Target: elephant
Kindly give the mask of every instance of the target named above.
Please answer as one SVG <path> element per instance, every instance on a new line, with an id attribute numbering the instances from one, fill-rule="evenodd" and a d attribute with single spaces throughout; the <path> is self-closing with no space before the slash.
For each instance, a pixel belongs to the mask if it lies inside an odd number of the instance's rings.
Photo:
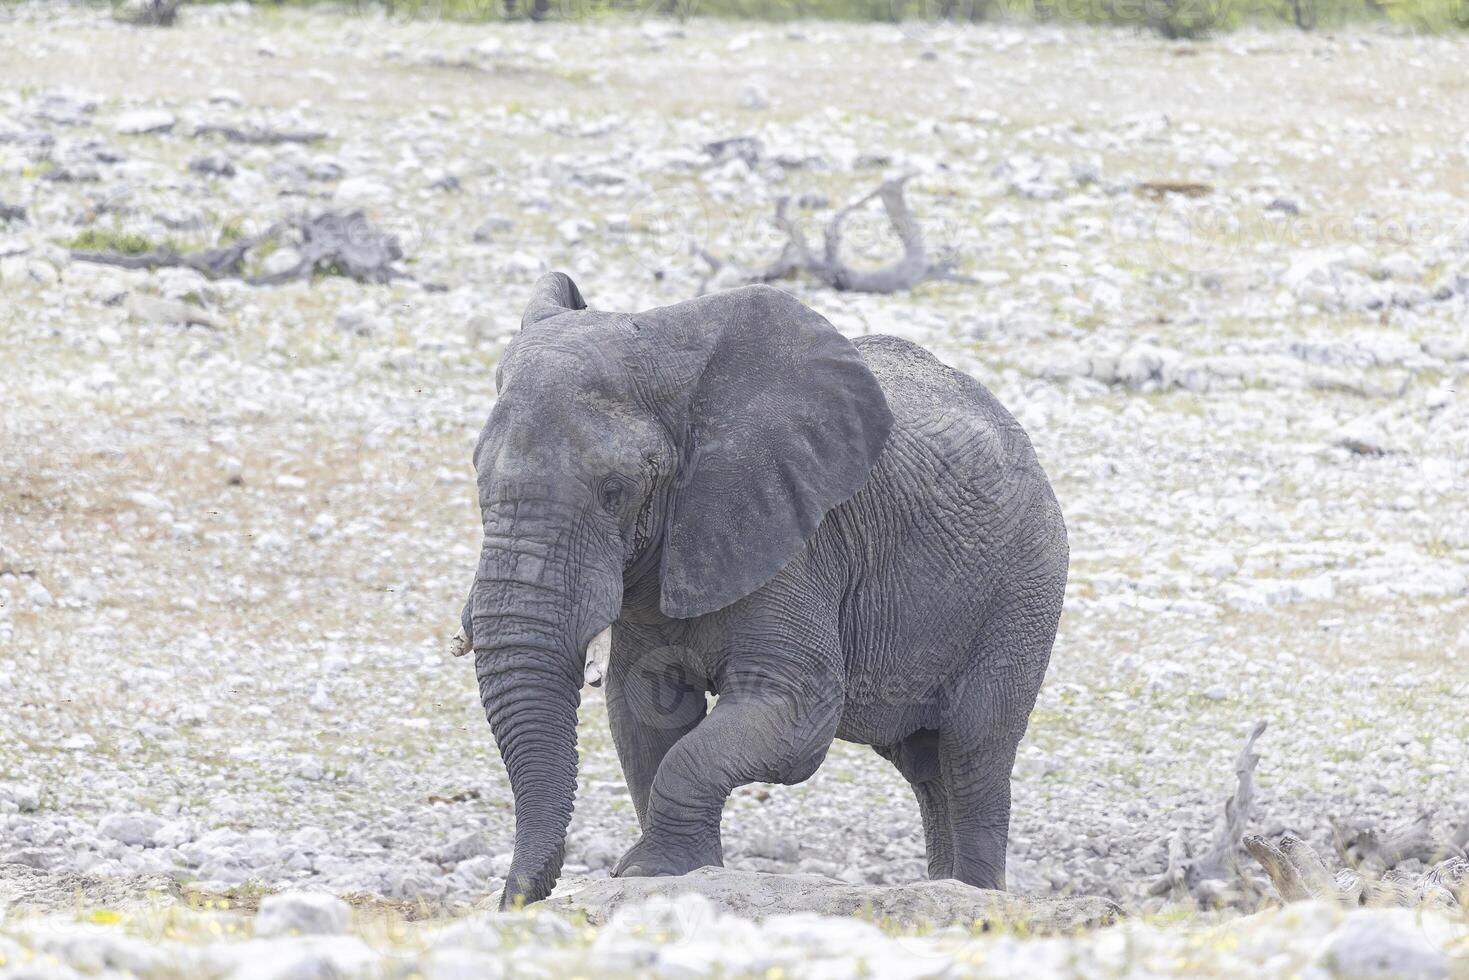
<path id="1" fill-rule="evenodd" d="M 819 314 L 777 287 L 751 285 L 636 314 L 591 310 L 567 274 L 542 275 L 516 334 L 496 366 L 497 397 L 473 452 L 483 537 L 459 638 L 473 653 L 479 696 L 508 774 L 515 807 L 514 845 L 501 908 L 547 897 L 560 875 L 577 782 L 576 726 L 588 643 L 611 626 L 604 701 L 641 835 L 613 870 L 619 876 L 675 875 L 722 863 L 720 810 L 734 788 L 752 782 L 795 784 L 814 774 L 835 738 L 870 745 L 911 783 L 920 810 L 929 876 L 1003 890 L 1014 759 L 1050 660 L 1063 601 L 1070 552 L 1061 509 L 1025 431 L 982 385 L 908 340 L 875 335 L 849 340 Z"/>

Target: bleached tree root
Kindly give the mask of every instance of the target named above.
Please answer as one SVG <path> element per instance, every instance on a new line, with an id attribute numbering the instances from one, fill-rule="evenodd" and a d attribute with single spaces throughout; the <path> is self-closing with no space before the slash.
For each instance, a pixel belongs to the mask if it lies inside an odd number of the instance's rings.
<path id="1" fill-rule="evenodd" d="M 1345 906 L 1400 907 L 1428 906 L 1454 910 L 1464 908 L 1469 887 L 1469 860 L 1462 854 L 1452 855 L 1423 873 L 1389 868 L 1379 874 L 1349 869 L 1330 872 L 1319 855 L 1304 841 L 1287 834 L 1276 843 L 1256 834 L 1245 838 L 1245 847 L 1264 869 L 1281 901 L 1324 900 Z"/>
<path id="2" fill-rule="evenodd" d="M 926 247 L 920 225 L 906 201 L 904 188 L 914 175 L 908 174 L 884 181 L 877 189 L 836 211 L 824 228 L 821 252 L 814 251 L 797 222 L 790 215 L 790 198 L 777 199 L 774 223 L 788 239 L 778 257 L 759 272 L 744 271 L 702 249 L 696 250 L 712 270 L 699 287 L 702 293 L 714 282 L 719 289 L 741 284 L 774 282 L 803 272 L 840 291 L 888 294 L 909 289 L 924 281 L 937 280 L 964 282 L 974 281 L 957 273 L 954 260 L 948 257 L 932 260 Z M 893 230 L 903 247 L 903 257 L 888 265 L 874 270 L 853 269 L 840 258 L 844 224 L 851 215 L 874 200 L 880 200 Z"/>
<path id="3" fill-rule="evenodd" d="M 1416 860 L 1428 864 L 1436 863 L 1464 849 L 1464 845 L 1456 840 L 1440 841 L 1433 836 L 1430 815 L 1424 814 L 1412 821 L 1381 834 L 1371 827 L 1355 828 L 1333 824 L 1333 843 L 1343 864 L 1377 873 L 1394 868 L 1408 861 Z"/>

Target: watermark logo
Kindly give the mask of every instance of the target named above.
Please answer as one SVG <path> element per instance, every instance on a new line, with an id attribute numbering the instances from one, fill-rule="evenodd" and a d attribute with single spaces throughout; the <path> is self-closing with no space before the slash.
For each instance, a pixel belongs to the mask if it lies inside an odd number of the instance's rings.
<path id="1" fill-rule="evenodd" d="M 610 664 L 613 682 L 609 696 L 621 699 L 633 716 L 650 727 L 663 730 L 690 728 L 706 713 L 705 682 L 696 674 L 694 652 L 682 646 L 662 646 L 649 651 L 634 662 L 614 662 Z"/>
<path id="2" fill-rule="evenodd" d="M 358 15 L 350 23 L 347 35 L 348 40 L 358 43 L 366 41 L 393 44 L 410 44 L 426 40 L 437 31 L 446 14 L 445 0 L 391 0 L 387 2 L 373 2 L 369 0 L 353 0 L 345 8 Z M 487 16 L 492 17 L 499 5 L 488 0 L 468 0 L 457 14 L 464 19 L 483 19 Z"/>
<path id="3" fill-rule="evenodd" d="M 1419 905 L 1414 914 L 1420 933 L 1430 946 L 1461 966 L 1469 963 L 1469 861 L 1458 857 L 1439 870 L 1428 873 L 1443 877 L 1439 887 L 1445 892 L 1453 894 L 1458 907 L 1450 907 L 1448 903 Z"/>
<path id="4" fill-rule="evenodd" d="M 671 186 L 652 191 L 640 198 L 629 212 L 628 223 L 630 245 L 635 259 L 642 268 L 656 275 L 685 274 L 708 267 L 701 254 L 717 231 L 725 227 L 725 216 L 714 200 L 697 184 L 689 183 Z"/>

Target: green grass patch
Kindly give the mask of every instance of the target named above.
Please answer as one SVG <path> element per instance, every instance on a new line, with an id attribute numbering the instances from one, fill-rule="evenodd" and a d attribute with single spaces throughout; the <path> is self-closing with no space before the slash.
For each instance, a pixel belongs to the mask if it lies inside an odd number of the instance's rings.
<path id="1" fill-rule="evenodd" d="M 513 0 L 508 5 L 502 0 L 353 0 L 345 8 L 362 13 L 383 12 L 400 20 L 443 19 L 472 22 L 530 19 L 587 20 L 613 16 L 706 17 L 776 22 L 810 19 L 897 23 L 1009 21 L 1066 22 L 1138 27 L 1171 38 L 1199 38 L 1247 24 L 1287 26 L 1307 30 L 1336 27 L 1356 22 L 1394 23 L 1419 31 L 1437 33 L 1469 29 L 1469 0 L 1200 0 Z M 308 6 L 315 0 L 268 0 L 259 6 Z"/>
<path id="2" fill-rule="evenodd" d="M 88 228 L 65 245 L 73 251 L 92 252 L 116 252 L 126 255 L 135 256 L 166 248 L 173 247 L 168 243 L 155 243 L 141 235 L 104 229 Z"/>

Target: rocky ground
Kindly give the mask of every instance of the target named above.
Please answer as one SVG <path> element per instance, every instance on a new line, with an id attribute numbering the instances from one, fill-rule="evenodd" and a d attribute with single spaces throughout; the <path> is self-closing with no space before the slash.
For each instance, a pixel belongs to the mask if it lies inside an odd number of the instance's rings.
<path id="1" fill-rule="evenodd" d="M 847 333 L 888 332 L 918 340 L 989 385 L 1027 426 L 1067 513 L 1074 561 L 1060 638 L 1016 771 L 1010 887 L 1035 896 L 1096 894 L 1146 913 L 1174 831 L 1203 843 L 1218 820 L 1239 742 L 1263 718 L 1255 833 L 1294 832 L 1329 852 L 1332 820 L 1383 826 L 1429 813 L 1442 833 L 1469 818 L 1469 397 L 1469 134 L 1458 98 L 1469 79 L 1469 38 L 1242 33 L 1195 45 L 1100 30 L 637 22 L 465 26 L 216 6 L 186 9 L 180 28 L 150 32 L 114 25 L 94 8 L 0 8 L 0 850 L 0 860 L 58 877 L 166 875 L 212 896 L 304 887 L 457 916 L 496 891 L 509 860 L 511 801 L 466 662 L 446 654 L 479 543 L 469 450 L 493 398 L 493 366 L 540 271 L 568 270 L 594 307 L 635 310 L 691 297 L 710 273 L 694 248 L 755 268 L 780 250 L 770 218 L 779 195 L 810 228 L 893 172 L 916 172 L 907 194 L 928 238 L 974 280 L 873 297 L 785 283 Z M 728 864 L 883 885 L 922 878 L 922 833 L 907 785 L 866 747 L 839 744 L 809 783 L 737 791 L 724 820 Z M 177 269 L 134 271 L 72 259 L 71 249 L 209 249 L 305 214 L 356 210 L 401 243 L 400 278 L 367 284 L 328 272 L 274 286 Z M 1217 926 L 1140 920 L 1069 946 L 998 940 L 978 953 L 1109 972 L 1113 947 L 1154 929 L 1160 965 L 1243 941 L 1280 975 L 1313 963 L 1338 916 L 1306 908 Z M 586 691 L 568 875 L 602 877 L 637 835 L 597 690 Z M 877 209 L 847 227 L 852 263 L 877 264 L 899 252 Z M 242 275 L 279 274 L 301 258 L 292 242 L 253 250 Z M 85 963 L 36 939 L 54 919 L 30 919 L 0 944 Z M 214 928 L 205 909 L 182 930 L 196 943 Z"/>

